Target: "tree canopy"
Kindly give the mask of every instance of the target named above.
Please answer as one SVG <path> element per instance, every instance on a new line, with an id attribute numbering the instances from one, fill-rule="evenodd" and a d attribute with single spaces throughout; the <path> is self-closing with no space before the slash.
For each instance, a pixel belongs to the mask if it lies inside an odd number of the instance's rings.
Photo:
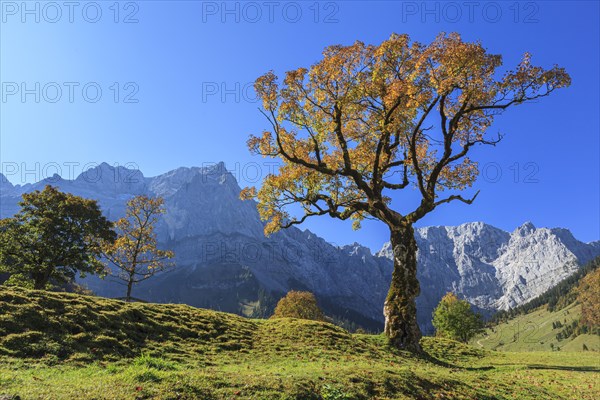
<path id="1" fill-rule="evenodd" d="M 61 192 L 56 188 L 48 185 L 42 190 L 24 194 L 20 203 L 21 209 L 14 217 L 0 220 L 0 272 L 11 274 L 8 283 L 30 286 L 36 289 L 45 289 L 50 283 L 61 284 L 73 281 L 78 272 L 82 277 L 87 273 L 104 274 L 104 264 L 99 260 L 101 242 L 112 242 L 115 238 L 111 222 L 104 217 L 96 201 Z"/>
<path id="2" fill-rule="evenodd" d="M 585 325 L 591 328 L 596 328 L 600 327 L 600 268 L 599 268 L 587 274 L 581 281 L 577 289 L 577 300 L 581 305 L 581 322 Z"/>
<path id="3" fill-rule="evenodd" d="M 478 333 L 483 327 L 483 323 L 480 315 L 473 312 L 469 303 L 465 300 L 461 300 L 453 293 L 447 293 L 441 300 L 439 304 L 434 311 L 433 316 L 433 324 L 436 330 L 436 335 L 459 341 L 466 342 Z"/>
<path id="4" fill-rule="evenodd" d="M 127 287 L 126 294 L 126 299 L 130 300 L 133 285 L 150 278 L 160 271 L 173 265 L 167 261 L 175 255 L 172 251 L 161 250 L 157 248 L 157 241 L 155 231 L 155 226 L 159 216 L 165 213 L 164 202 L 161 197 L 153 198 L 143 195 L 131 198 L 127 203 L 126 216 L 118 220 L 115 225 L 119 237 L 113 242 L 107 242 L 103 248 L 105 257 L 117 268 L 116 278 Z"/>
<path id="5" fill-rule="evenodd" d="M 364 218 L 373 217 L 395 227 L 399 222 L 413 223 L 438 206 L 455 200 L 471 203 L 477 195 L 467 198 L 455 193 L 442 196 L 442 191 L 459 191 L 472 186 L 478 175 L 478 164 L 467 155 L 474 146 L 483 144 L 494 145 L 501 139 L 501 135 L 490 138 L 487 132 L 495 117 L 509 107 L 545 97 L 555 90 L 570 85 L 570 79 L 564 69 L 556 66 L 548 70 L 533 65 L 529 54 L 512 70 L 500 75 L 501 55 L 489 54 L 479 42 L 464 42 L 457 33 L 439 35 L 429 46 L 410 40 L 408 35 L 394 35 L 379 45 L 367 45 L 359 41 L 349 46 L 334 45 L 324 49 L 323 59 L 310 67 L 288 71 L 281 83 L 272 71 L 256 79 L 255 88 L 272 129 L 249 139 L 248 145 L 252 152 L 268 157 L 279 157 L 282 162 L 278 172 L 267 176 L 258 192 L 253 188 L 244 189 L 242 198 L 258 197 L 260 215 L 267 223 L 265 229 L 267 234 L 317 215 L 329 215 L 343 220 L 354 219 L 356 228 Z M 417 208 L 401 212 L 390 208 L 391 198 L 385 193 L 413 186 L 419 190 L 422 200 Z M 290 215 L 285 207 L 292 203 L 301 204 L 304 214 L 300 219 Z"/>

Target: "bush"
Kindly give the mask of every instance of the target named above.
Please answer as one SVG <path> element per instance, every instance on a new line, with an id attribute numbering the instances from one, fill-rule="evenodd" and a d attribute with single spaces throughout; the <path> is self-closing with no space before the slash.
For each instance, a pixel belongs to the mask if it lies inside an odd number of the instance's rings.
<path id="1" fill-rule="evenodd" d="M 318 305 L 315 297 L 311 292 L 291 291 L 278 302 L 273 315 L 272 318 L 287 318 L 285 317 L 321 321 L 325 321 L 325 317 Z"/>
<path id="2" fill-rule="evenodd" d="M 458 299 L 456 295 L 452 293 L 447 293 L 441 300 L 439 304 L 434 311 L 433 316 L 433 324 L 436 330 L 436 335 L 442 337 L 448 338 L 466 343 L 469 340 L 482 330 L 483 323 L 480 315 L 472 311 L 469 303 L 465 300 Z"/>

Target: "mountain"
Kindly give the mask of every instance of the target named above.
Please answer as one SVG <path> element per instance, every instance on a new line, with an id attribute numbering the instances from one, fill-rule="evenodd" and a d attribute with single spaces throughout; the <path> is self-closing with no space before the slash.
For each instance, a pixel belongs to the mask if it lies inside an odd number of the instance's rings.
<path id="1" fill-rule="evenodd" d="M 447 291 L 458 293 L 485 314 L 495 310 L 505 310 L 523 303 L 541 294 L 578 270 L 580 265 L 588 262 L 600 253 L 596 242 L 588 244 L 576 240 L 567 229 L 535 228 L 531 222 L 527 222 L 510 233 L 480 222 L 451 227 L 442 226 L 419 228 L 415 230 L 418 249 L 418 275 L 422 292 L 417 301 L 418 308 L 428 315 Z M 387 242 L 377 254 L 391 259 L 391 246 Z"/>
<path id="2" fill-rule="evenodd" d="M 1 173 L 0 174 L 0 193 L 8 192 L 12 190 L 13 188 L 13 186 L 9 180 Z"/>
<path id="3" fill-rule="evenodd" d="M 21 194 L 52 184 L 64 191 L 98 200 L 108 218 L 115 219 L 123 216 L 127 199 L 139 194 L 164 197 L 167 212 L 156 227 L 160 244 L 175 251 L 177 268 L 145 282 L 134 289 L 134 296 L 156 302 L 182 303 L 252 316 L 267 316 L 280 296 L 292 289 L 313 291 L 326 312 L 341 321 L 375 330 L 381 329 L 383 324 L 382 309 L 391 276 L 392 267 L 389 244 L 376 254 L 359 244 L 337 247 L 307 230 L 292 227 L 265 238 L 255 202 L 239 200 L 240 187 L 223 162 L 206 167 L 180 168 L 155 177 L 145 177 L 140 171 L 102 163 L 69 181 L 55 176 L 33 184 L 14 186 L 7 181 L 0 189 L 0 218 L 8 217 L 16 212 Z M 455 291 L 486 313 L 523 303 L 577 270 L 579 264 L 600 253 L 600 245 L 580 243 L 565 229 L 538 229 L 528 222 L 511 233 L 478 222 L 452 227 L 430 227 L 416 229 L 416 236 L 419 249 L 419 277 L 423 291 L 418 300 L 419 323 L 426 332 L 431 331 L 431 312 L 446 291 Z M 122 296 L 122 287 L 112 282 L 91 277 L 84 281 L 91 289 L 103 296 Z"/>
<path id="4" fill-rule="evenodd" d="M 4 218 L 16 212 L 21 194 L 52 184 L 67 192 L 98 200 L 108 218 L 115 219 L 123 216 L 127 199 L 141 193 L 164 197 L 167 212 L 157 226 L 159 243 L 175 251 L 177 268 L 143 283 L 134 289 L 134 296 L 158 302 L 186 303 L 194 306 L 258 316 L 267 314 L 278 299 L 291 289 L 306 289 L 316 293 L 324 309 L 338 319 L 348 320 L 373 329 L 382 327 L 382 307 L 391 274 L 391 263 L 385 258 L 374 257 L 369 250 L 358 245 L 342 248 L 335 247 L 313 233 L 295 228 L 284 230 L 267 238 L 263 235 L 263 226 L 253 202 L 239 200 L 240 188 L 235 179 L 222 163 L 202 168 L 180 168 L 156 177 L 144 177 L 141 172 L 103 163 L 72 180 L 66 180 L 53 177 L 37 183 L 14 187 L 0 194 L 0 217 Z M 99 295 L 113 297 L 122 296 L 122 287 L 112 282 L 91 277 L 84 282 Z"/>

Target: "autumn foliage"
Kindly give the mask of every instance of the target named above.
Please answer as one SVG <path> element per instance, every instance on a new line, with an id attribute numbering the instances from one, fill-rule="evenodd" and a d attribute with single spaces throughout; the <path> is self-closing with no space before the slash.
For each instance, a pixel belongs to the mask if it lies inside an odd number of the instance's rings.
<path id="1" fill-rule="evenodd" d="M 317 303 L 315 296 L 311 292 L 297 291 L 291 291 L 277 303 L 272 319 L 273 318 L 295 318 L 313 320 L 322 321 L 326 320 Z"/>
<path id="2" fill-rule="evenodd" d="M 420 331 L 417 325 L 415 300 L 421 291 L 415 274 L 417 268 L 413 224 L 441 205 L 455 201 L 472 204 L 478 192 L 464 198 L 460 192 L 472 186 L 479 173 L 478 163 L 470 157 L 471 150 L 480 145 L 496 145 L 503 136 L 499 134 L 490 137 L 488 131 L 495 118 L 509 107 L 536 100 L 570 84 L 570 78 L 563 68 L 556 66 L 546 70 L 533 64 L 528 53 L 513 70 L 501 72 L 502 56 L 489 53 L 479 42 L 464 42 L 459 34 L 440 34 L 430 45 L 411 41 L 408 35 L 393 35 L 379 45 L 369 45 L 358 41 L 349 46 L 335 45 L 325 49 L 321 60 L 311 66 L 288 71 L 282 81 L 271 71 L 256 79 L 255 88 L 270 128 L 261 134 L 250 136 L 247 144 L 252 153 L 281 160 L 278 172 L 267 175 L 259 191 L 252 187 L 244 189 L 241 194 L 242 199 L 256 198 L 266 234 L 303 222 L 309 217 L 325 215 L 343 220 L 353 220 L 353 227 L 358 229 L 365 218 L 378 219 L 388 225 L 394 256 L 394 269 L 390 289 L 384 307 L 385 331 L 394 346 L 419 350 Z M 391 194 L 407 188 L 417 189 L 421 199 L 413 206 Z M 290 215 L 288 205 L 299 205 L 302 215 Z"/>
<path id="3" fill-rule="evenodd" d="M 570 85 L 570 78 L 563 69 L 556 66 L 548 70 L 533 65 L 529 54 L 512 70 L 500 75 L 498 69 L 502 64 L 501 56 L 488 53 L 480 43 L 464 42 L 458 34 L 440 35 L 429 45 L 411 41 L 408 35 L 394 35 L 378 46 L 357 42 L 351 46 L 332 45 L 323 51 L 323 59 L 310 67 L 288 71 L 281 83 L 272 71 L 256 79 L 255 88 L 272 129 L 249 138 L 248 145 L 252 152 L 268 157 L 278 157 L 283 163 L 278 173 L 267 176 L 259 192 L 250 187 L 243 192 L 245 199 L 258 195 L 260 215 L 267 221 L 265 232 L 270 233 L 311 216 L 328 214 L 342 219 L 354 219 L 357 223 L 370 215 L 388 222 L 398 219 L 415 222 L 438 205 L 455 200 L 468 201 L 459 195 L 442 197 L 440 192 L 469 188 L 478 176 L 478 164 L 466 155 L 477 144 L 495 144 L 501 137 L 488 138 L 487 131 L 496 116 L 508 107 L 546 96 L 556 89 Z M 424 199 L 418 208 L 402 214 L 389 211 L 390 197 L 384 195 L 385 190 L 398 190 L 409 186 L 417 187 Z M 298 219 L 288 214 L 284 206 L 298 202 L 304 209 L 304 217 Z"/>
<path id="4" fill-rule="evenodd" d="M 600 267 L 595 270 L 587 274 L 581 281 L 576 292 L 578 293 L 577 299 L 582 308 L 581 313 L 582 313 L 581 322 L 591 328 L 596 327 L 600 327 Z"/>
<path id="5" fill-rule="evenodd" d="M 133 285 L 150 278 L 160 271 L 173 265 L 167 261 L 174 256 L 173 252 L 158 249 L 156 235 L 154 229 L 159 216 L 165 212 L 162 198 L 155 198 L 142 195 L 131 198 L 127 203 L 126 216 L 115 223 L 115 227 L 119 235 L 115 242 L 106 243 L 103 250 L 105 256 L 116 268 L 117 272 L 116 276 L 119 282 L 127 286 L 126 299 L 130 300 Z"/>

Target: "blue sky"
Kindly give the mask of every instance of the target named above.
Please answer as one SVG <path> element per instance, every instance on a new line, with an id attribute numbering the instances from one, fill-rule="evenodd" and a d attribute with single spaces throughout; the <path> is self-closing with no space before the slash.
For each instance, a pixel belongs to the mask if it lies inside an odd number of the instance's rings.
<path id="1" fill-rule="evenodd" d="M 482 191 L 474 205 L 454 204 L 443 206 L 422 220 L 419 225 L 441 225 L 483 221 L 510 231 L 529 219 L 537 226 L 570 228 L 580 240 L 589 241 L 600 238 L 599 2 L 455 2 L 368 1 L 320 2 L 310 1 L 244 2 L 159 1 L 119 2 L 112 1 L 76 2 L 70 9 L 62 3 L 1 1 L 0 68 L 2 95 L 0 102 L 0 162 L 12 183 L 24 183 L 51 175 L 60 167 L 63 177 L 81 172 L 85 165 L 102 162 L 139 167 L 147 177 L 181 166 L 199 166 L 224 160 L 243 186 L 254 183 L 269 170 L 265 160 L 249 155 L 245 143 L 248 135 L 268 128 L 249 86 L 257 76 L 271 69 L 280 75 L 291 68 L 307 67 L 319 59 L 322 49 L 329 44 L 349 44 L 357 40 L 377 44 L 393 33 L 408 33 L 413 39 L 428 43 L 440 32 L 459 32 L 467 40 L 480 40 L 489 51 L 503 55 L 506 68 L 512 68 L 526 51 L 532 53 L 534 63 L 547 67 L 557 64 L 566 68 L 573 80 L 572 86 L 534 104 L 513 108 L 497 119 L 492 129 L 506 135 L 498 147 L 476 149 L 474 156 L 484 171 L 474 188 Z M 324 217 L 305 223 L 305 227 L 338 245 L 358 241 L 376 250 L 389 237 L 384 224 L 369 221 L 357 233 L 347 224 Z M 394 201 L 403 205 L 402 193 Z M 416 196 L 408 192 L 409 204 Z"/>

